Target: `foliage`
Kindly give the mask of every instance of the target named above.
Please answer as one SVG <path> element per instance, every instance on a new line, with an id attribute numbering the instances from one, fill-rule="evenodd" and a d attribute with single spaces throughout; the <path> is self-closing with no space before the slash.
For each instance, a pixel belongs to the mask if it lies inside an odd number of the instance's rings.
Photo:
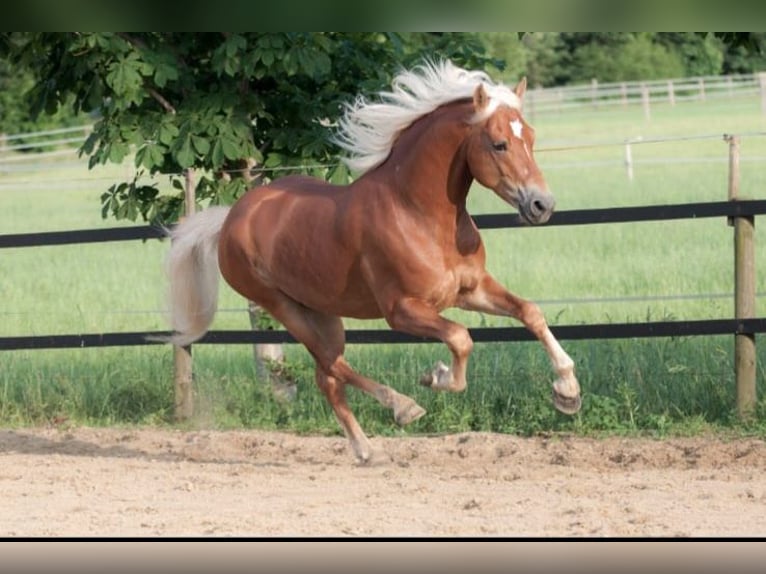
<path id="1" fill-rule="evenodd" d="M 594 78 L 603 82 L 711 75 L 726 73 L 751 73 L 766 68 L 766 33 L 693 32 L 603 32 L 577 33 L 529 32 L 521 34 L 483 34 L 490 55 L 506 61 L 507 66 L 504 78 L 526 75 L 531 86 L 550 86 L 587 82 Z"/>
<path id="2" fill-rule="evenodd" d="M 6 59 L 0 58 L 0 134 L 15 135 L 35 131 L 78 125 L 83 124 L 85 120 L 82 116 L 65 109 L 51 115 L 46 115 L 40 118 L 35 115 L 25 94 L 33 87 L 35 81 L 32 72 L 28 70 L 15 70 Z M 30 140 L 20 138 L 8 143 L 19 147 Z M 44 148 L 34 148 L 40 150 Z"/>
<path id="3" fill-rule="evenodd" d="M 739 34 L 740 41 L 727 44 L 724 56 L 723 69 L 724 73 L 749 73 L 758 72 L 766 70 L 766 33 L 730 33 L 735 35 Z M 724 42 L 728 41 L 732 42 L 731 37 L 727 36 L 720 39 Z"/>
<path id="4" fill-rule="evenodd" d="M 654 43 L 644 35 L 631 38 L 610 49 L 606 50 L 593 43 L 582 46 L 576 49 L 573 55 L 574 68 L 571 79 L 576 82 L 586 82 L 594 78 L 604 82 L 647 80 L 663 78 L 683 77 L 683 65 L 679 57 L 660 45 Z"/>
<path id="5" fill-rule="evenodd" d="M 336 119 L 344 102 L 349 102 L 359 93 L 369 93 L 387 86 L 394 71 L 425 56 L 453 58 L 458 64 L 482 68 L 488 61 L 483 55 L 484 47 L 473 34 L 377 33 L 27 33 L 10 37 L 11 55 L 17 67 L 38 70 L 38 80 L 29 96 L 37 109 L 53 113 L 72 100 L 75 112 L 98 110 L 101 116 L 81 151 L 89 156 L 90 167 L 111 162 L 119 164 L 132 155 L 139 173 L 133 180 L 113 185 L 102 197 L 103 217 L 171 221 L 179 216 L 182 205 L 183 171 L 197 169 L 196 196 L 202 202 L 231 204 L 245 189 L 250 175 L 247 160 L 263 168 L 260 178 L 267 179 L 293 172 L 306 172 L 339 183 L 347 182 L 350 174 L 337 161 L 337 150 L 328 140 L 328 128 Z M 157 187 L 140 183 L 143 173 L 170 175 L 176 193 L 162 195 Z"/>
<path id="6" fill-rule="evenodd" d="M 525 63 L 526 67 L 525 72 L 530 86 L 534 87 L 551 86 L 560 83 L 560 78 L 565 75 L 561 68 L 566 64 L 565 55 L 559 34 L 555 33 L 548 33 L 536 32 L 525 34 L 522 38 L 522 42 L 526 56 Z"/>
<path id="7" fill-rule="evenodd" d="M 711 34 L 698 34 L 687 32 L 665 32 L 655 34 L 656 42 L 679 55 L 683 63 L 683 76 L 696 76 L 717 75 L 722 73 L 725 49 L 725 45 L 722 39 Z"/>

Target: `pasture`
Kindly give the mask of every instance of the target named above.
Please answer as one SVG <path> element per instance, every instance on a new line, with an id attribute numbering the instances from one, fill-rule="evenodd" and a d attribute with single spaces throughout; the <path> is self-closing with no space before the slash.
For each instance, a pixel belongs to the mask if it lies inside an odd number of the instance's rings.
<path id="1" fill-rule="evenodd" d="M 764 400 L 760 402 L 756 420 L 746 425 L 735 421 L 732 336 L 638 340 L 561 342 L 575 361 L 583 393 L 583 410 L 572 418 L 555 413 L 550 400 L 551 375 L 544 352 L 537 343 L 477 344 L 469 365 L 467 390 L 459 395 L 436 394 L 417 385 L 418 376 L 437 359 L 447 360 L 447 351 L 440 345 L 349 346 L 347 357 L 357 369 L 415 398 L 429 413 L 404 431 L 395 426 L 389 412 L 367 397 L 351 392 L 352 407 L 364 427 L 373 434 L 388 435 L 477 430 L 530 434 L 542 431 L 692 433 L 711 427 L 763 433 Z M 513 292 L 540 303 L 551 325 L 605 322 L 732 317 L 733 309 L 732 231 L 723 219 L 484 231 L 489 270 Z M 766 199 L 766 118 L 756 98 L 653 106 L 651 120 L 646 120 L 640 108 L 580 110 L 531 118 L 537 132 L 537 158 L 561 210 L 723 200 L 727 190 L 727 149 L 722 133 L 742 134 L 742 198 Z M 162 260 L 168 246 L 163 242 L 130 242 L 4 250 L 0 259 L 2 335 L 44 334 L 164 329 Z M 173 410 L 172 355 L 168 347 L 3 352 L 0 356 L 0 420 L 6 425 L 32 425 L 66 421 L 71 425 L 170 424 Z M 297 400 L 286 404 L 274 399 L 266 383 L 256 381 L 251 347 L 243 346 L 199 346 L 195 348 L 196 417 L 187 425 L 200 428 L 250 428 L 337 433 L 337 425 L 321 394 L 313 386 L 312 362 L 302 346 L 286 347 L 290 369 L 300 385 Z M 115 179 L 133 175 L 130 164 L 87 171 L 85 162 L 72 157 L 58 165 L 47 162 L 43 171 L 0 171 L 0 231 L 14 233 L 115 226 L 115 222 L 101 220 L 98 197 Z M 222 284 L 219 313 L 212 329 L 246 329 L 250 325 L 243 300 Z M 508 209 L 493 193 L 477 187 L 471 193 L 472 213 L 493 213 Z M 759 294 L 766 283 L 766 240 L 756 224 L 756 267 Z M 451 310 L 447 315 L 471 326 L 502 325 L 506 320 Z M 633 144 L 634 180 L 628 181 L 623 163 L 624 140 L 668 140 Z M 758 378 L 759 396 L 763 396 L 766 349 L 760 345 Z M 348 328 L 376 324 L 347 321 Z"/>

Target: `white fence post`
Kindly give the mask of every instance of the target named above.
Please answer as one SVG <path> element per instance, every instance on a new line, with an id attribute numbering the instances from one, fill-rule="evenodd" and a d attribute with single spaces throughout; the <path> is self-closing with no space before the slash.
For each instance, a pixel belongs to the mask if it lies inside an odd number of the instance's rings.
<path id="1" fill-rule="evenodd" d="M 760 89 L 761 103 L 761 107 L 762 113 L 766 114 L 766 72 L 762 72 L 758 74 L 758 78 Z"/>
<path id="2" fill-rule="evenodd" d="M 625 165 L 629 181 L 633 182 L 633 164 L 632 157 L 631 140 L 625 140 Z"/>
<path id="3" fill-rule="evenodd" d="M 641 96 L 642 104 L 644 115 L 647 120 L 651 119 L 650 100 L 650 96 L 648 87 L 645 83 L 641 83 Z"/>
<path id="4" fill-rule="evenodd" d="M 675 96 L 674 85 L 673 80 L 669 80 L 667 84 L 668 92 L 668 100 L 671 106 L 675 106 Z"/>

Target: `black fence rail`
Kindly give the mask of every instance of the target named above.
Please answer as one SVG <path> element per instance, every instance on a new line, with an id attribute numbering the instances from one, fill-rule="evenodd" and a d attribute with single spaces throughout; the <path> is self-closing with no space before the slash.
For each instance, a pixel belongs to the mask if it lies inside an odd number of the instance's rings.
<path id="1" fill-rule="evenodd" d="M 724 319 L 681 321 L 667 321 L 640 323 L 614 323 L 560 326 L 550 326 L 551 331 L 559 340 L 610 339 L 699 336 L 741 334 L 750 335 L 766 332 L 766 318 L 749 319 Z M 166 344 L 154 338 L 171 334 L 166 331 L 146 332 L 119 332 L 95 334 L 74 334 L 4 337 L 0 338 L 0 350 L 84 348 L 137 346 Z M 235 330 L 217 331 L 213 329 L 193 344 L 277 344 L 298 342 L 286 331 L 278 330 L 267 331 Z M 393 330 L 375 329 L 356 329 L 346 331 L 346 342 L 352 344 L 438 343 L 437 339 L 420 337 Z M 524 327 L 485 327 L 468 329 L 474 342 L 507 342 L 535 340 L 533 335 Z"/>
<path id="2" fill-rule="evenodd" d="M 545 226 L 585 225 L 594 224 L 623 223 L 719 217 L 750 217 L 766 213 L 766 200 L 748 200 L 744 201 L 731 201 L 641 206 L 555 212 Z M 138 226 L 66 231 L 0 235 L 0 248 L 11 248 L 106 242 L 115 241 L 160 239 L 166 236 L 166 230 L 159 226 L 144 225 Z M 489 214 L 472 216 L 479 229 L 519 228 L 530 227 L 516 214 Z"/>

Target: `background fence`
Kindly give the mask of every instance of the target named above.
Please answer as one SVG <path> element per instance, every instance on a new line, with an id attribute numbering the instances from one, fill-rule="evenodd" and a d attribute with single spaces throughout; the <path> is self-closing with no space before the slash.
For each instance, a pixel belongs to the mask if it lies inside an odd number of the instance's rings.
<path id="1" fill-rule="evenodd" d="M 665 103 L 674 106 L 678 103 L 719 99 L 729 99 L 760 95 L 762 113 L 766 113 L 766 72 L 721 76 L 710 76 L 634 82 L 600 83 L 594 79 L 590 84 L 568 86 L 557 88 L 540 88 L 528 90 L 525 99 L 526 112 L 533 120 L 536 113 L 560 113 L 586 107 L 594 109 L 607 109 L 616 107 L 641 106 L 645 117 L 650 120 L 653 105 Z"/>

